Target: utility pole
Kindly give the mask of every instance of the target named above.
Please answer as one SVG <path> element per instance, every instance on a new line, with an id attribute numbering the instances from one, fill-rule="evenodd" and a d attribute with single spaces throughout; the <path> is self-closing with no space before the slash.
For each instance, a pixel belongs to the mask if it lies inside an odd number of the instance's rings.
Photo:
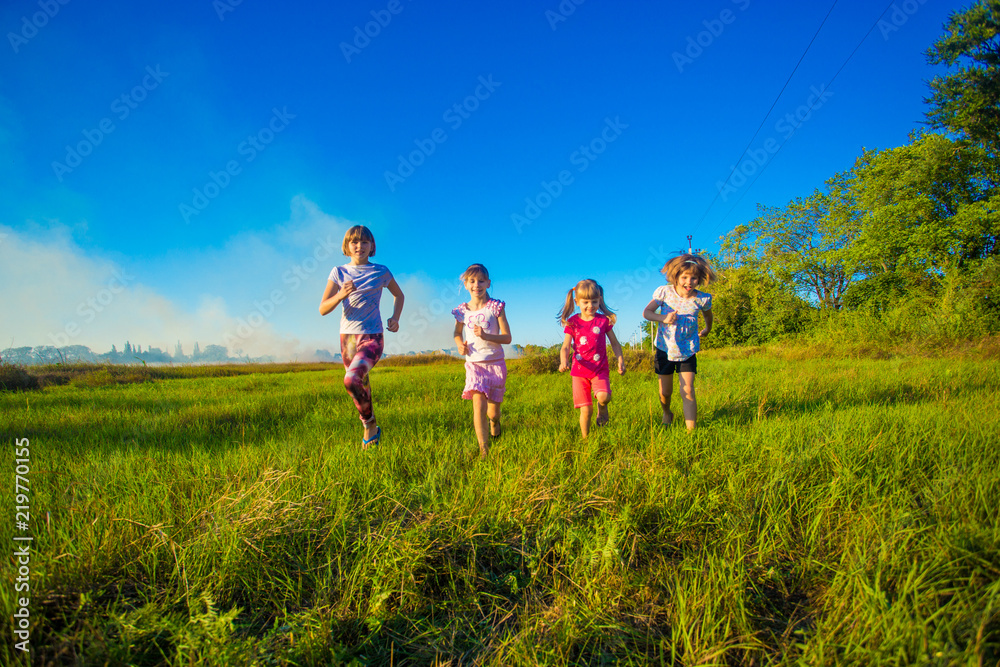
<path id="1" fill-rule="evenodd" d="M 688 250 L 688 254 L 693 254 L 692 251 L 692 235 L 687 235 L 686 239 L 687 238 L 689 246 Z"/>

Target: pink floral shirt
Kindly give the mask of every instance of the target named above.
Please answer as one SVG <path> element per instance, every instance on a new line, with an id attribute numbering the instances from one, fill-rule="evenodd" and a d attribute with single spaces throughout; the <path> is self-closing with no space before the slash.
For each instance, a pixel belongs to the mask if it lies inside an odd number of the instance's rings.
<path id="1" fill-rule="evenodd" d="M 607 317 L 599 314 L 589 321 L 584 321 L 580 315 L 576 314 L 568 319 L 564 332 L 570 335 L 573 340 L 573 361 L 571 371 L 572 376 L 591 378 L 609 375 L 609 369 L 606 346 L 606 334 L 613 329 L 613 325 Z"/>

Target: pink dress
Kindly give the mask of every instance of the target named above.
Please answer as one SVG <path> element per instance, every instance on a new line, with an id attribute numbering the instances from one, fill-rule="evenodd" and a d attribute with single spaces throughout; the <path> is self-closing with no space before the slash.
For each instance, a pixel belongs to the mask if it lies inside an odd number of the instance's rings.
<path id="1" fill-rule="evenodd" d="M 466 364 L 466 382 L 462 395 L 463 399 L 471 399 L 475 393 L 483 393 L 490 402 L 501 403 L 504 398 L 507 372 L 502 345 L 498 343 L 487 341 L 474 334 L 474 326 L 480 326 L 486 334 L 500 334 L 499 319 L 505 307 L 504 302 L 496 299 L 490 299 L 481 309 L 470 310 L 465 302 L 451 311 L 457 321 L 465 325 L 465 339 L 469 347 Z"/>

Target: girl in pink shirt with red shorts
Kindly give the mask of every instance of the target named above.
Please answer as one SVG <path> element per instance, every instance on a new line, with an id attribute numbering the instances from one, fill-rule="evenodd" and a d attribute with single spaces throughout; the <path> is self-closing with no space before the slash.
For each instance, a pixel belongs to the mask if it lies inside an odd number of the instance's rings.
<path id="1" fill-rule="evenodd" d="M 597 426 L 604 426 L 609 420 L 607 404 L 610 400 L 611 394 L 606 343 L 609 339 L 617 360 L 618 372 L 621 376 L 626 372 L 622 349 L 613 331 L 616 315 L 605 305 L 602 287 L 594 280 L 584 279 L 568 292 L 564 306 L 557 319 L 564 325 L 565 338 L 560 353 L 560 373 L 571 369 L 573 388 L 574 406 L 580 410 L 580 425 L 582 436 L 586 438 L 589 434 L 594 396 L 598 404 Z M 577 305 L 581 313 L 573 315 Z"/>

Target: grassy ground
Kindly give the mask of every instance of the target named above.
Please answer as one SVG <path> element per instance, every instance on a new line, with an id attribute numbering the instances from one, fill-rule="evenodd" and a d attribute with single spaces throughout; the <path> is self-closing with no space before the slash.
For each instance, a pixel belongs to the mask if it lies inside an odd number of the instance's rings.
<path id="1" fill-rule="evenodd" d="M 81 381 L 30 392 L 0 393 L 0 422 L 7 479 L 14 477 L 14 438 L 31 438 L 31 524 L 35 553 L 31 563 L 32 661 L 38 664 L 494 664 L 996 664 L 1000 658 L 1000 372 L 996 363 L 969 359 L 801 360 L 757 356 L 741 359 L 709 352 L 699 361 L 699 431 L 660 427 L 654 377 L 648 369 L 613 378 L 612 423 L 581 442 L 567 375 L 529 374 L 512 362 L 504 413 L 505 433 L 485 462 L 478 461 L 469 403 L 460 400 L 462 365 L 375 368 L 373 385 L 384 441 L 374 452 L 360 452 L 361 427 L 336 370 L 182 378 L 95 387 Z M 10 582 L 0 589 L 4 615 L 10 620 L 16 595 Z M 9 521 L 0 522 L 0 541 L 12 545 L 13 501 Z M 15 651 L 5 641 L 0 656 L 11 661 Z"/>

